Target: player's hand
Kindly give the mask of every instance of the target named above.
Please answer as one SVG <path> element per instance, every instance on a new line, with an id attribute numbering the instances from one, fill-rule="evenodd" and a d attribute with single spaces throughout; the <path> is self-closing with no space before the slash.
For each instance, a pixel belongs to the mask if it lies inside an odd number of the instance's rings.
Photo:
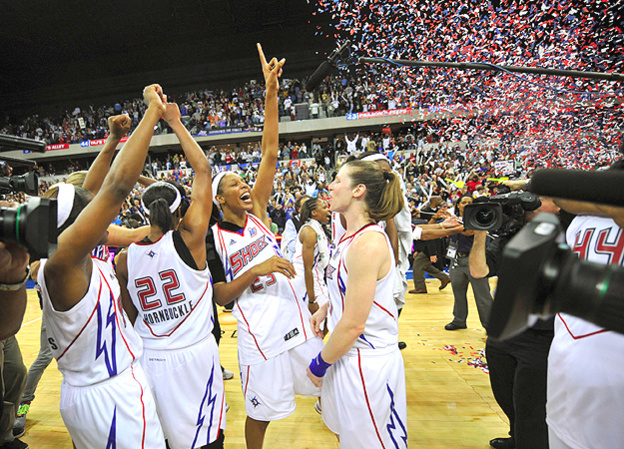
<path id="1" fill-rule="evenodd" d="M 296 275 L 295 269 L 291 263 L 286 259 L 282 258 L 278 256 L 274 256 L 261 264 L 257 265 L 257 272 L 258 276 L 264 276 L 273 273 L 277 272 L 284 275 L 290 279 L 294 279 Z"/>
<path id="2" fill-rule="evenodd" d="M 445 228 L 456 228 L 462 226 L 463 228 L 463 225 L 459 218 L 454 216 L 452 216 L 442 221 L 442 226 Z"/>
<path id="3" fill-rule="evenodd" d="M 438 259 L 436 255 L 432 255 L 431 257 L 430 255 L 430 260 L 432 263 L 436 263 Z"/>
<path id="4" fill-rule="evenodd" d="M 108 118 L 108 124 L 110 131 L 111 136 L 120 139 L 126 135 L 130 129 L 131 125 L 131 118 L 126 114 L 120 115 L 112 116 Z"/>
<path id="5" fill-rule="evenodd" d="M 145 88 L 143 92 L 144 99 L 148 107 L 155 107 L 160 110 L 161 115 L 165 113 L 167 101 L 161 86 L 157 84 L 153 84 Z"/>
<path id="6" fill-rule="evenodd" d="M 177 122 L 181 120 L 181 114 L 178 105 L 175 103 L 166 103 L 166 110 L 164 114 L 163 113 L 163 118 L 166 122 L 170 124 L 173 122 Z"/>
<path id="7" fill-rule="evenodd" d="M 307 367 L 307 375 L 308 377 L 316 387 L 321 387 L 323 382 L 323 378 L 318 377 L 313 374 L 312 373 L 309 367 Z"/>
<path id="8" fill-rule="evenodd" d="M 272 58 L 268 63 L 264 54 L 261 44 L 258 43 L 257 46 L 266 86 L 267 90 L 272 89 L 276 91 L 279 87 L 279 78 L 282 74 L 282 68 L 285 63 L 285 58 L 279 61 L 275 58 Z"/>
<path id="9" fill-rule="evenodd" d="M 321 327 L 322 323 L 324 323 L 327 317 L 328 303 L 322 306 L 324 307 L 319 307 L 317 311 L 311 316 L 310 321 L 311 327 L 314 334 L 318 337 L 323 338 L 325 334 Z"/>
<path id="10" fill-rule="evenodd" d="M 13 242 L 0 242 L 0 283 L 12 284 L 21 282 L 24 278 L 26 273 L 26 268 L 29 261 L 29 255 L 26 249 Z"/>

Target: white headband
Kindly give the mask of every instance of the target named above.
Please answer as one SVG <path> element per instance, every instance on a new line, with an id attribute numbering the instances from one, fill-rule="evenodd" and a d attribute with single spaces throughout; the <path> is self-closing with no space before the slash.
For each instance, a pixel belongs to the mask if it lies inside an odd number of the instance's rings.
<path id="1" fill-rule="evenodd" d="M 175 192 L 176 196 L 173 202 L 169 207 L 170 212 L 173 214 L 177 210 L 181 203 L 181 196 L 179 191 L 176 187 L 171 184 L 167 182 L 161 181 L 154 183 L 147 187 L 143 194 L 144 195 L 149 189 L 159 187 L 163 187 L 168 188 Z M 150 216 L 149 208 L 144 204 L 142 196 L 141 201 L 142 207 L 146 215 Z"/>
<path id="2" fill-rule="evenodd" d="M 216 202 L 216 197 L 219 186 L 224 176 L 228 174 L 229 172 L 224 170 L 216 175 L 213 179 L 212 182 L 212 199 L 215 204 Z"/>
<path id="3" fill-rule="evenodd" d="M 58 187 L 57 202 L 57 229 L 62 227 L 68 219 L 73 208 L 75 195 L 75 187 L 71 184 L 59 183 L 52 187 Z"/>
<path id="4" fill-rule="evenodd" d="M 390 162 L 383 154 L 379 153 L 377 154 L 369 155 L 361 159 L 363 161 L 369 161 L 373 162 L 378 161 L 384 161 L 390 163 Z"/>

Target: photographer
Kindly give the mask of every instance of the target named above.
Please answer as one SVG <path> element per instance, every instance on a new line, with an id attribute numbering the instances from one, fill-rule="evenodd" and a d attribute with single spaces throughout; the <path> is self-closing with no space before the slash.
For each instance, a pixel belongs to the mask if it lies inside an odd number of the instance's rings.
<path id="1" fill-rule="evenodd" d="M 475 231 L 468 230 L 461 233 L 453 235 L 448 249 L 447 256 L 451 261 L 449 273 L 454 297 L 453 320 L 445 326 L 445 330 L 452 331 L 466 328 L 466 321 L 468 314 L 467 290 L 470 284 L 473 291 L 481 324 L 487 330 L 489 316 L 493 301 L 488 280 L 472 276 L 469 269 L 468 256 L 472 248 Z M 458 217 L 462 217 L 466 205 L 471 204 L 473 200 L 471 194 L 463 194 L 456 203 L 456 209 Z"/>
<path id="2" fill-rule="evenodd" d="M 546 423 L 546 379 L 548 354 L 553 335 L 553 320 L 540 321 L 520 335 L 504 341 L 500 341 L 490 338 L 486 340 L 486 354 L 490 375 L 490 382 L 495 399 L 510 421 L 510 438 L 495 438 L 490 441 L 491 446 L 498 449 L 548 448 L 548 429 Z M 505 246 L 514 234 L 496 238 L 486 249 L 487 231 L 476 231 L 472 248 L 469 255 L 469 266 L 471 275 L 476 278 L 496 276 Z M 558 208 L 551 199 L 542 198 L 542 204 L 537 210 L 523 214 L 525 221 L 529 221 L 540 212 L 558 213 Z"/>

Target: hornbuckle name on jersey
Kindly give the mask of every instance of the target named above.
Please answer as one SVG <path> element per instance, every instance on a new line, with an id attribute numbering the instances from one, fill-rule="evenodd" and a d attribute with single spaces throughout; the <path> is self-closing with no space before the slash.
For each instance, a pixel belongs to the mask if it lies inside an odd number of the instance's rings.
<path id="1" fill-rule="evenodd" d="M 234 253 L 230 257 L 230 264 L 232 268 L 233 277 L 243 268 L 249 264 L 261 251 L 269 245 L 264 234 L 263 235 L 250 244 Z"/>

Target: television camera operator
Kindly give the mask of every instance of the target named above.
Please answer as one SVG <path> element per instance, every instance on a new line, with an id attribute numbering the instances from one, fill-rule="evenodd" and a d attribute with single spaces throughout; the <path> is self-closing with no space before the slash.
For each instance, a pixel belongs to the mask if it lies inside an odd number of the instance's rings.
<path id="1" fill-rule="evenodd" d="M 554 337 L 548 358 L 547 418 L 550 448 L 555 449 L 590 449 L 622 447 L 624 439 L 624 428 L 621 424 L 621 414 L 624 409 L 624 334 L 609 330 L 590 322 L 591 316 L 586 319 L 559 312 L 554 319 Z M 566 232 L 566 242 L 570 249 L 585 261 L 602 265 L 624 265 L 624 207 L 608 206 L 581 201 L 556 199 L 556 203 L 565 211 L 576 214 Z M 613 163 L 608 171 L 624 169 L 624 158 Z M 595 291 L 600 293 L 600 284 L 595 284 Z M 620 149 L 620 153 L 624 153 L 624 144 Z M 587 191 L 595 187 L 588 185 Z M 586 301 L 594 299 L 587 296 Z"/>
<path id="2" fill-rule="evenodd" d="M 490 382 L 495 399 L 510 421 L 510 437 L 492 439 L 489 444 L 496 449 L 548 449 L 548 429 L 546 423 L 546 394 L 548 354 L 553 336 L 553 319 L 545 321 L 538 320 L 533 327 L 508 340 L 500 341 L 487 337 L 485 350 L 490 374 Z M 487 231 L 475 230 L 474 242 L 469 255 L 470 274 L 475 278 L 485 278 L 497 275 L 497 270 L 505 246 L 524 223 L 529 221 L 540 212 L 558 213 L 559 209 L 550 198 L 541 198 L 541 202 L 533 196 L 533 205 L 523 205 L 524 213 L 517 214 L 508 221 L 516 224 L 507 227 L 507 231 L 498 236 L 486 247 Z M 463 221 L 467 229 L 471 227 L 467 216 Z"/>

